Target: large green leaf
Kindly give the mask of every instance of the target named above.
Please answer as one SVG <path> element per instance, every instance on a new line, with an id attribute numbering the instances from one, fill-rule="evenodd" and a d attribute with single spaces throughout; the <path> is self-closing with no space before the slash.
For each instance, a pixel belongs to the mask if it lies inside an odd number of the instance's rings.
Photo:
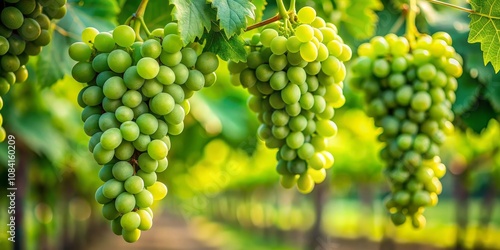
<path id="1" fill-rule="evenodd" d="M 379 11 L 383 9 L 383 4 L 378 0 L 343 0 L 339 1 L 336 1 L 337 5 L 337 9 L 341 12 L 341 21 L 345 29 L 355 38 L 360 39 L 364 39 L 370 37 L 375 33 L 376 25 L 378 21 L 378 17 L 375 11 Z"/>
<path id="2" fill-rule="evenodd" d="M 80 35 L 83 29 L 87 27 L 94 27 L 102 31 L 111 30 L 115 25 L 116 16 L 119 10 L 118 3 L 114 0 L 87 0 L 83 1 L 68 1 L 66 15 L 56 23 L 53 33 L 51 43 L 47 46 L 43 48 L 42 52 L 39 56 L 36 69 L 36 78 L 41 86 L 51 86 L 59 80 L 63 78 L 65 74 L 70 74 L 71 67 L 74 63 L 69 57 L 67 51 L 72 42 L 81 40 Z"/>
<path id="3" fill-rule="evenodd" d="M 65 34 L 77 40 L 80 40 L 80 35 L 82 30 L 87 27 L 94 27 L 101 31 L 111 30 L 116 24 L 116 18 L 120 10 L 119 6 L 116 0 L 94 0 L 76 1 L 68 1 L 67 8 L 67 12 L 64 18 L 57 23 L 57 26 L 65 32 Z"/>
<path id="4" fill-rule="evenodd" d="M 172 20 L 171 12 L 172 12 L 173 5 L 168 5 L 163 1 L 149 1 L 144 14 L 144 20 L 148 28 L 152 29 L 159 28 L 163 28 L 166 24 Z M 129 17 L 135 13 L 141 1 L 142 0 L 120 0 L 120 13 L 118 17 L 118 23 L 124 23 Z"/>
<path id="5" fill-rule="evenodd" d="M 255 15 L 254 11 L 255 7 L 252 3 L 247 0 L 212 0 L 212 7 L 217 8 L 217 19 L 219 20 L 219 24 L 220 28 L 224 31 L 227 37 L 230 37 L 241 32 L 246 26 L 247 22 L 247 18 L 255 19 Z"/>
<path id="6" fill-rule="evenodd" d="M 494 81 L 487 85 L 485 92 L 485 98 L 487 98 L 490 102 L 491 106 L 492 106 L 496 113 L 500 113 L 500 81 Z"/>
<path id="7" fill-rule="evenodd" d="M 246 61 L 246 55 L 245 44 L 244 40 L 240 37 L 236 35 L 229 38 L 222 32 L 216 32 L 212 31 L 204 36 L 206 41 L 205 50 L 212 52 L 218 55 L 222 59 L 226 61 L 231 60 L 238 62 L 239 61 Z"/>
<path id="8" fill-rule="evenodd" d="M 481 84 L 476 79 L 472 78 L 468 72 L 465 72 L 462 76 L 458 88 L 456 92 L 456 101 L 453 106 L 453 111 L 459 115 L 469 110 L 476 101 L 480 93 L 481 88 Z"/>
<path id="9" fill-rule="evenodd" d="M 252 0 L 252 2 L 256 8 L 254 12 L 255 14 L 255 22 L 261 21 L 264 15 L 264 11 L 267 5 L 267 1 L 265 0 Z"/>
<path id="10" fill-rule="evenodd" d="M 486 66 L 490 61 L 497 73 L 500 69 L 500 1 L 496 0 L 471 0 L 470 3 L 474 12 L 469 15 L 471 19 L 470 26 L 470 32 L 468 41 L 471 43 L 481 42 L 481 49 L 483 52 L 483 59 Z"/>
<path id="11" fill-rule="evenodd" d="M 182 40 L 186 44 L 193 42 L 197 38 L 201 38 L 205 30 L 209 31 L 211 28 L 211 22 L 214 10 L 207 4 L 205 0 L 171 0 L 171 4 L 175 6 L 173 10 L 173 15 L 174 19 L 178 21 L 179 30 Z"/>
<path id="12" fill-rule="evenodd" d="M 39 56 L 35 69 L 36 74 L 36 78 L 38 82 L 41 86 L 48 87 L 54 84 L 58 81 L 63 78 L 65 74 L 69 74 L 74 63 L 74 61 L 68 56 L 67 51 L 70 41 L 69 37 L 58 34 L 54 34 L 51 43 L 44 48 Z"/>
<path id="13" fill-rule="evenodd" d="M 464 123 L 476 133 L 480 134 L 483 130 L 487 127 L 490 120 L 496 118 L 497 116 L 495 112 L 491 106 L 490 103 L 484 100 L 479 100 L 468 112 L 461 115 L 461 118 Z"/>

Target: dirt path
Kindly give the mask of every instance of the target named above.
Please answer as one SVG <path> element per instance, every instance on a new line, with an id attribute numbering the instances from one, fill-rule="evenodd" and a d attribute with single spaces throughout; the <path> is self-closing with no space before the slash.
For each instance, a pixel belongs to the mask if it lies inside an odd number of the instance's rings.
<path id="1" fill-rule="evenodd" d="M 162 214 L 161 217 L 155 218 L 154 224 L 152 229 L 142 233 L 141 237 L 138 242 L 131 244 L 126 242 L 120 237 L 115 235 L 109 230 L 103 231 L 101 236 L 97 239 L 92 241 L 85 249 L 100 250 L 167 250 L 219 250 L 216 248 L 210 247 L 196 239 L 194 231 L 190 229 L 184 219 L 171 214 Z"/>
<path id="2" fill-rule="evenodd" d="M 139 241 L 133 244 L 127 243 L 120 237 L 115 235 L 108 229 L 97 232 L 101 235 L 92 240 L 84 249 L 95 250 L 192 250 L 223 250 L 220 248 L 210 246 L 195 236 L 197 230 L 187 224 L 184 218 L 169 213 L 165 213 L 155 217 L 153 228 L 149 231 L 143 232 Z M 381 250 L 380 243 L 362 239 L 349 240 L 349 239 L 330 238 L 321 240 L 319 245 L 315 250 Z M 416 244 L 397 244 L 386 248 L 393 250 L 440 250 L 440 248 Z M 251 250 L 255 249 L 250 246 L 238 246 L 237 249 Z M 304 242 L 299 241 L 297 247 L 301 249 L 300 247 Z"/>

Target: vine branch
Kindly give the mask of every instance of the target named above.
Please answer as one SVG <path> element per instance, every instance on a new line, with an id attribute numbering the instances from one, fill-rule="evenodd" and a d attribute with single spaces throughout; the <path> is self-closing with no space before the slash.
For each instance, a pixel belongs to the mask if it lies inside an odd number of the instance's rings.
<path id="1" fill-rule="evenodd" d="M 493 16 L 475 11 L 471 9 L 456 5 L 438 0 L 425 0 L 431 3 L 448 7 L 452 8 L 465 12 L 469 13 L 469 14 L 482 16 L 487 18 L 492 19 L 500 20 L 500 17 Z"/>
<path id="2" fill-rule="evenodd" d="M 145 29 L 146 34 L 147 33 L 148 37 L 150 33 L 145 25 L 143 17 L 149 0 L 142 0 L 138 7 L 136 11 L 132 16 L 132 20 L 134 21 L 133 26 L 134 30 L 136 34 L 136 38 L 138 41 L 142 41 L 142 39 L 140 36 L 140 30 L 142 25 Z"/>
<path id="3" fill-rule="evenodd" d="M 409 9 L 407 14 L 406 27 L 406 36 L 410 44 L 410 47 L 415 41 L 415 37 L 418 33 L 415 22 L 416 18 L 416 13 L 418 9 L 417 3 L 416 0 L 410 0 L 409 5 Z"/>
<path id="4" fill-rule="evenodd" d="M 276 15 L 272 17 L 262 21 L 249 26 L 245 29 L 245 32 L 248 31 L 261 27 L 274 22 L 280 20 L 281 18 L 280 14 L 276 14 Z"/>

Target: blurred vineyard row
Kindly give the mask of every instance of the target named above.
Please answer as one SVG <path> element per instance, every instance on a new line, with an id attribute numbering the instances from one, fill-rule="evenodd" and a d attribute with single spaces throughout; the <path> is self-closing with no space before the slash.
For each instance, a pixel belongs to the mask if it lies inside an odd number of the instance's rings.
<path id="1" fill-rule="evenodd" d="M 474 129 L 466 120 L 458 119 L 455 134 L 447 140 L 442 150 L 442 157 L 449 170 L 443 181 L 443 190 L 438 205 L 427 210 L 426 215 L 428 222 L 426 228 L 416 231 L 408 225 L 396 228 L 391 223 L 382 201 L 389 190 L 378 153 L 382 145 L 375 140 L 380 132 L 363 112 L 362 97 L 346 85 L 345 92 L 347 103 L 333 118 L 339 128 L 338 136 L 328 142 L 328 150 L 335 156 L 335 163 L 328 171 L 327 180 L 308 195 L 281 188 L 276 170 L 275 151 L 267 149 L 256 137 L 258 122 L 245 103 L 248 95 L 242 87 L 232 85 L 225 62 L 221 62 L 216 85 L 197 94 L 192 98 L 192 110 L 185 122 L 185 131 L 172 139 L 172 149 L 169 154 L 169 168 L 158 177 L 170 188 L 166 199 L 154 207 L 158 220 L 165 213 L 175 214 L 194 227 L 201 240 L 223 249 L 328 249 L 339 239 L 362 242 L 372 242 L 373 249 L 413 249 L 400 244 L 419 243 L 430 249 L 446 248 L 461 249 L 500 249 L 500 201 L 498 197 L 500 178 L 500 125 L 497 120 L 481 117 L 488 126 L 484 129 Z M 29 78 L 27 82 L 14 87 L 4 99 L 6 104 L 2 111 L 6 133 L 15 135 L 18 159 L 16 184 L 18 188 L 16 212 L 19 220 L 18 249 L 87 249 L 89 240 L 100 236 L 98 232 L 111 233 L 94 200 L 94 192 L 101 183 L 97 176 L 99 169 L 88 150 L 87 141 L 80 116 L 81 110 L 76 101 L 81 85 L 67 75 L 49 88 L 42 88 L 35 78 Z M 465 14 L 448 12 L 438 9 L 450 18 L 435 20 L 436 25 L 427 27 L 429 30 L 446 28 L 454 37 L 459 54 L 471 50 L 479 51 L 479 45 L 466 44 Z M 477 72 L 485 72 L 478 60 L 470 55 L 466 76 L 460 80 L 457 98 L 465 101 L 468 92 L 481 91 L 472 86 L 471 79 L 477 79 Z M 399 14 L 384 1 L 385 11 L 376 12 L 380 18 L 377 33 L 382 34 L 393 28 Z M 346 41 L 354 48 L 366 38 L 346 35 Z M 324 15 L 337 22 L 346 21 L 324 8 Z M 33 58 L 28 66 L 30 75 L 36 75 L 37 59 Z M 0 249 L 8 249 L 13 246 L 5 237 L 0 237 Z M 0 162 L 6 162 L 6 144 L 0 146 Z M 319 10 L 323 1 L 297 1 L 303 5 L 316 5 Z M 5 225 L 8 219 L 6 213 L 0 213 L 0 223 Z M 0 189 L 6 190 L 7 178 L 0 178 Z M 498 76 L 490 74 L 484 80 L 498 81 Z M 463 112 L 465 104 L 458 102 L 456 112 Z M 275 12 L 271 3 L 266 9 L 267 16 Z M 8 207 L 7 200 L 1 198 L 0 207 Z M 0 176 L 7 176 L 7 168 L 1 167 Z M 475 115 L 473 111 L 462 113 L 463 117 Z M 147 234 L 157 234 L 154 226 Z"/>

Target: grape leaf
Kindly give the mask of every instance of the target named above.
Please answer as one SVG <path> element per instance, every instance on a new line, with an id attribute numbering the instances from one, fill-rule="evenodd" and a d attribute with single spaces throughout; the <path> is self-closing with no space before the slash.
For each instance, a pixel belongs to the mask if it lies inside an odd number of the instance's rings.
<path id="1" fill-rule="evenodd" d="M 476 101 L 477 100 L 481 90 L 481 85 L 476 79 L 472 78 L 468 72 L 464 72 L 464 73 L 461 77 L 460 83 L 456 92 L 456 100 L 453 106 L 453 110 L 455 114 L 460 115 L 469 110 Z"/>
<path id="2" fill-rule="evenodd" d="M 342 13 L 341 20 L 344 29 L 345 29 L 355 38 L 360 39 L 364 39 L 373 36 L 378 21 L 378 17 L 375 11 L 379 11 L 383 9 L 383 4 L 378 0 L 344 0 L 336 2 L 338 10 Z"/>
<path id="3" fill-rule="evenodd" d="M 254 13 L 255 7 L 250 1 L 246 0 L 212 0 L 212 7 L 217 9 L 217 18 L 219 21 L 219 25 L 225 33 L 227 37 L 230 37 L 241 32 L 246 26 L 247 22 L 247 17 L 254 19 L 256 14 Z"/>
<path id="4" fill-rule="evenodd" d="M 267 3 L 267 1 L 265 0 L 252 0 L 252 2 L 256 8 L 254 12 L 255 14 L 255 22 L 261 21 L 264 15 L 264 11 L 266 7 Z"/>
<path id="5" fill-rule="evenodd" d="M 37 62 L 37 68 L 35 66 L 36 78 L 41 86 L 47 87 L 52 85 L 71 72 L 71 66 L 75 63 L 69 57 L 67 53 L 70 44 L 75 41 L 79 41 L 82 30 L 87 27 L 94 27 L 102 31 L 111 30 L 115 25 L 115 20 L 119 10 L 119 6 L 115 0 L 88 0 L 82 3 L 74 1 L 68 1 L 66 14 L 62 19 L 58 21 L 53 32 L 51 43 L 42 49 Z"/>
<path id="6" fill-rule="evenodd" d="M 173 5 L 165 5 L 165 1 L 149 1 L 143 17 L 145 22 L 149 29 L 162 28 L 169 22 L 172 20 L 172 16 L 170 14 L 172 11 Z M 121 0 L 120 5 L 120 13 L 118 17 L 118 22 L 123 23 L 134 13 L 135 13 L 141 1 L 142 0 Z"/>
<path id="7" fill-rule="evenodd" d="M 490 103 L 484 100 L 479 100 L 473 108 L 469 111 L 465 113 L 460 117 L 464 123 L 476 133 L 479 134 L 487 127 L 490 120 L 495 118 L 496 116 L 495 112 L 491 106 Z"/>
<path id="8" fill-rule="evenodd" d="M 54 34 L 52 39 L 50 43 L 45 47 L 43 49 L 39 56 L 35 69 L 37 82 L 42 86 L 47 87 L 51 86 L 64 77 L 64 75 L 70 72 L 74 63 L 74 61 L 70 59 L 66 52 L 68 45 L 68 37 L 63 36 L 59 34 Z"/>
<path id="9" fill-rule="evenodd" d="M 490 102 L 491 105 L 496 112 L 496 113 L 500 113 L 500 81 L 493 81 L 487 85 L 485 92 L 485 98 L 487 98 Z"/>
<path id="10" fill-rule="evenodd" d="M 474 43 L 478 42 L 481 43 L 481 49 L 483 52 L 483 59 L 485 65 L 491 62 L 497 74 L 500 69 L 500 1 L 496 0 L 471 0 L 470 3 L 474 12 L 469 15 L 471 19 L 470 24 L 470 31 L 468 41 L 470 43 Z"/>
<path id="11" fill-rule="evenodd" d="M 236 35 L 228 38 L 225 33 L 212 31 L 212 32 L 205 34 L 204 38 L 206 41 L 205 50 L 212 52 L 216 54 L 222 59 L 226 61 L 230 59 L 237 62 L 240 61 L 246 61 L 246 57 L 245 42 L 241 37 Z"/>
<path id="12" fill-rule="evenodd" d="M 207 4 L 205 0 L 172 0 L 171 3 L 175 6 L 173 10 L 173 14 L 174 20 L 177 20 L 180 34 L 183 42 L 187 44 L 194 41 L 198 36 L 198 38 L 202 37 L 205 29 L 208 31 L 211 29 L 211 21 L 213 13 L 213 9 Z"/>

